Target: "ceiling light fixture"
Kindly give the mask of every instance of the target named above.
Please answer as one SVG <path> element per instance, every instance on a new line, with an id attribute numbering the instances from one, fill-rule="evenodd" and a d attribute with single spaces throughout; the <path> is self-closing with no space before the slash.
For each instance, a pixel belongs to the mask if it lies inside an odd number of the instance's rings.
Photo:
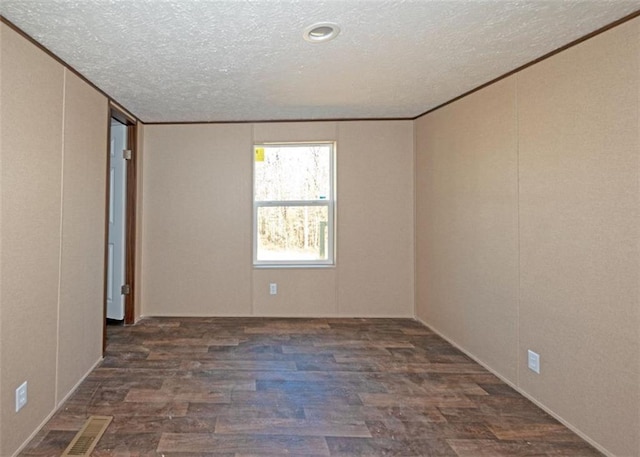
<path id="1" fill-rule="evenodd" d="M 320 22 L 311 25 L 305 28 L 303 35 L 304 39 L 309 42 L 316 43 L 329 41 L 333 39 L 340 33 L 340 29 L 338 25 L 334 23 L 328 22 Z"/>

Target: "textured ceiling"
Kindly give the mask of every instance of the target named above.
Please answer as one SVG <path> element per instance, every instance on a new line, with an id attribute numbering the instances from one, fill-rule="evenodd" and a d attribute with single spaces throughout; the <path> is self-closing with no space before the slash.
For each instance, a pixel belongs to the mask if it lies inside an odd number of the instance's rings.
<path id="1" fill-rule="evenodd" d="M 146 122 L 219 121 L 413 117 L 639 9 L 640 0 L 338 0 L 330 1 L 308 0 L 205 1 L 189 0 L 0 0 L 0 13 Z M 304 28 L 317 21 L 336 21 L 343 31 L 335 40 L 324 43 L 308 43 L 301 38 Z"/>

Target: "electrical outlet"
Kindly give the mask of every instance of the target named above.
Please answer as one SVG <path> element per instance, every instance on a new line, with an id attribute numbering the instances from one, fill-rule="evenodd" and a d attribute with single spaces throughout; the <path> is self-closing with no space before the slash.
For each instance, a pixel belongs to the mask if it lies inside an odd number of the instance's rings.
<path id="1" fill-rule="evenodd" d="M 270 295 L 276 295 L 277 293 L 277 283 L 270 283 L 270 289 L 269 287 Z"/>
<path id="2" fill-rule="evenodd" d="M 27 381 L 26 381 L 18 387 L 15 392 L 16 412 L 17 412 L 25 406 L 27 402 Z"/>
<path id="3" fill-rule="evenodd" d="M 540 374 L 540 355 L 532 350 L 528 350 L 528 368 L 538 374 Z"/>

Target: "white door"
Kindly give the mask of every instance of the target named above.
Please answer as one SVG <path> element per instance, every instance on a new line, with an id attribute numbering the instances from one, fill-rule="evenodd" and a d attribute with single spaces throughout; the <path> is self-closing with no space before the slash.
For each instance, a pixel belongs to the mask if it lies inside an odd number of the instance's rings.
<path id="1" fill-rule="evenodd" d="M 124 320 L 124 296 L 122 292 L 122 287 L 125 283 L 125 257 L 126 183 L 126 174 L 127 162 L 124 158 L 123 151 L 127 149 L 127 127 L 113 118 L 111 124 L 110 153 L 109 217 L 107 276 L 107 319 Z"/>

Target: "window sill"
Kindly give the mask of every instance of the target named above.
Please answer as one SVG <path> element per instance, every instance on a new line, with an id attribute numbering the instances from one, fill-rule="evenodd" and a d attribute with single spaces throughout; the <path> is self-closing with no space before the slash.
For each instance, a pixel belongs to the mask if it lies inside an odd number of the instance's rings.
<path id="1" fill-rule="evenodd" d="M 254 264 L 253 267 L 255 269 L 331 269 L 337 266 L 334 264 Z"/>

